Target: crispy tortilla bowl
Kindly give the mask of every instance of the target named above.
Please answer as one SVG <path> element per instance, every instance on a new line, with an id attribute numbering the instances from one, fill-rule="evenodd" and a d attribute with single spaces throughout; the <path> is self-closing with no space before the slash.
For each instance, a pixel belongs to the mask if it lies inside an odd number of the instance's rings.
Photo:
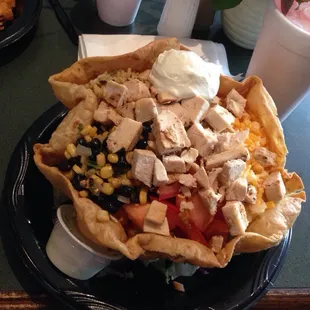
<path id="1" fill-rule="evenodd" d="M 165 257 L 178 262 L 187 262 L 198 266 L 211 268 L 215 267 L 224 268 L 235 254 L 257 252 L 278 245 L 293 224 L 301 210 L 301 205 L 305 198 L 302 181 L 296 173 L 288 173 L 284 168 L 287 150 L 281 125 L 277 116 L 275 104 L 258 77 L 253 76 L 246 78 L 242 83 L 225 76 L 221 76 L 218 97 L 223 99 L 234 88 L 247 100 L 246 111 L 263 128 L 269 150 L 277 154 L 277 167 L 272 167 L 270 171 L 280 171 L 286 188 L 286 194 L 284 198 L 268 207 L 259 214 L 254 214 L 246 207 L 249 224 L 244 234 L 232 237 L 217 254 L 211 248 L 193 240 L 149 233 L 138 233 L 133 236 L 128 236 L 121 223 L 113 217 L 108 221 L 102 219 L 100 207 L 88 198 L 81 198 L 68 179 L 55 165 L 64 158 L 64 152 L 68 143 L 74 143 L 79 136 L 78 131 L 73 126 L 77 121 L 84 124 L 92 124 L 94 111 L 98 108 L 98 100 L 93 90 L 86 86 L 89 82 L 105 72 L 130 69 L 136 72 L 141 72 L 152 67 L 159 54 L 169 49 L 186 50 L 175 38 L 155 41 L 140 49 L 128 54 L 112 57 L 94 57 L 80 60 L 64 71 L 48 78 L 56 97 L 70 110 L 68 114 L 52 135 L 48 144 L 35 144 L 34 149 L 34 160 L 38 168 L 54 187 L 59 189 L 72 200 L 77 212 L 77 221 L 80 231 L 89 239 L 107 249 L 110 255 L 119 252 L 128 258 L 134 260 L 140 257 Z M 246 126 L 246 121 L 239 120 L 234 126 Z"/>

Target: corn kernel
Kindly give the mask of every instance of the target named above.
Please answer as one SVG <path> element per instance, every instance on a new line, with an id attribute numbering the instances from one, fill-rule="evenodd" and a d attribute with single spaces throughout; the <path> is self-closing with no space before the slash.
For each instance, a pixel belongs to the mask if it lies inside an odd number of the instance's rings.
<path id="1" fill-rule="evenodd" d="M 84 136 L 84 138 L 86 142 L 90 142 L 92 139 L 89 135 L 85 135 L 87 136 Z"/>
<path id="2" fill-rule="evenodd" d="M 240 125 L 241 124 L 239 119 L 237 118 L 235 118 L 234 126 L 239 127 Z"/>
<path id="3" fill-rule="evenodd" d="M 102 185 L 103 184 L 103 180 L 99 177 L 98 177 L 94 179 L 94 183 L 97 185 Z"/>
<path id="4" fill-rule="evenodd" d="M 71 181 L 73 179 L 74 175 L 74 174 L 73 170 L 69 170 L 71 171 L 65 172 L 63 173 L 67 179 Z"/>
<path id="5" fill-rule="evenodd" d="M 109 183 L 105 183 L 107 182 L 103 183 L 102 188 L 102 192 L 106 195 L 112 195 L 114 191 L 114 187 Z"/>
<path id="6" fill-rule="evenodd" d="M 117 154 L 108 154 L 107 158 L 110 163 L 117 163 L 119 159 Z"/>
<path id="7" fill-rule="evenodd" d="M 147 187 L 146 189 L 145 187 L 141 189 L 139 195 L 139 200 L 140 204 L 146 204 L 147 202 L 147 194 L 148 192 Z"/>
<path id="8" fill-rule="evenodd" d="M 272 201 L 268 201 L 267 203 L 266 201 L 267 208 L 274 208 L 275 207 L 275 203 Z"/>
<path id="9" fill-rule="evenodd" d="M 129 179 L 133 179 L 133 175 L 131 170 L 129 170 L 126 174 L 127 178 Z"/>
<path id="10" fill-rule="evenodd" d="M 92 126 L 88 124 L 85 126 L 84 127 L 81 131 L 81 134 L 84 136 L 89 135 L 92 130 Z"/>
<path id="11" fill-rule="evenodd" d="M 65 149 L 64 156 L 67 157 L 65 158 L 69 160 L 71 157 L 68 151 L 66 150 Z"/>
<path id="12" fill-rule="evenodd" d="M 96 158 L 98 166 L 102 167 L 105 166 L 106 162 L 106 158 L 104 153 L 101 153 L 97 155 Z"/>
<path id="13" fill-rule="evenodd" d="M 121 184 L 124 186 L 132 186 L 133 185 L 131 181 L 132 180 L 126 179 L 128 178 L 125 178 L 121 179 Z"/>
<path id="14" fill-rule="evenodd" d="M 85 190 L 83 190 L 79 192 L 79 196 L 83 198 L 89 197 L 88 196 L 88 192 Z"/>
<path id="15" fill-rule="evenodd" d="M 107 165 L 103 167 L 102 167 L 100 171 L 100 176 L 104 179 L 109 179 L 107 178 L 112 177 L 113 174 L 113 170 L 111 166 L 107 166 Z"/>
<path id="16" fill-rule="evenodd" d="M 89 136 L 93 138 L 97 135 L 97 128 L 96 127 L 92 127 L 92 128 L 89 133 Z"/>
<path id="17" fill-rule="evenodd" d="M 68 153 L 69 153 L 71 157 L 76 157 L 76 146 L 72 143 L 71 143 L 67 145 L 66 149 Z"/>
<path id="18" fill-rule="evenodd" d="M 132 151 L 128 152 L 126 154 L 126 160 L 130 165 L 132 163 L 133 153 Z"/>
<path id="19" fill-rule="evenodd" d="M 80 175 L 84 175 L 84 171 L 78 166 L 75 164 L 72 169 L 73 169 L 74 172 Z"/>
<path id="20" fill-rule="evenodd" d="M 109 183 L 112 183 L 110 184 L 114 187 L 112 188 L 119 188 L 121 185 L 121 180 L 118 178 L 114 178 L 112 177 L 108 179 Z"/>
<path id="21" fill-rule="evenodd" d="M 108 137 L 109 133 L 110 132 L 106 131 L 104 132 L 100 135 L 98 136 L 98 140 L 99 139 L 101 143 Z"/>

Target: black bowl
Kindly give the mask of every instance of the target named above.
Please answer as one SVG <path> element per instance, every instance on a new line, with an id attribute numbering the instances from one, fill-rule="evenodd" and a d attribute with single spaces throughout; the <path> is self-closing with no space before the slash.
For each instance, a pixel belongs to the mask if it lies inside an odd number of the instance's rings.
<path id="1" fill-rule="evenodd" d="M 270 284 L 274 282 L 282 266 L 291 238 L 290 230 L 280 245 L 269 250 L 257 253 L 235 256 L 226 268 L 220 269 L 199 270 L 191 277 L 180 279 L 186 289 L 185 293 L 175 291 L 171 285 L 167 285 L 163 276 L 151 266 L 146 267 L 140 262 L 123 259 L 110 265 L 109 272 L 103 272 L 88 281 L 79 281 L 68 277 L 53 266 L 46 255 L 45 247 L 53 226 L 53 218 L 55 210 L 53 203 L 53 191 L 51 186 L 36 167 L 33 161 L 33 145 L 38 142 L 43 143 L 47 142 L 52 133 L 67 113 L 66 109 L 59 102 L 45 113 L 29 128 L 20 141 L 13 154 L 8 168 L 3 195 L 4 201 L 7 208 L 17 251 L 27 267 L 46 290 L 74 309 L 128 309 L 132 310 L 145 309 L 245 309 L 250 307 L 265 294 Z"/>
<path id="2" fill-rule="evenodd" d="M 28 33 L 36 24 L 41 12 L 42 6 L 42 0 L 16 0 L 17 6 L 14 13 L 14 20 L 8 23 L 3 31 L 0 31 L 0 50 L 10 45 L 20 39 Z"/>

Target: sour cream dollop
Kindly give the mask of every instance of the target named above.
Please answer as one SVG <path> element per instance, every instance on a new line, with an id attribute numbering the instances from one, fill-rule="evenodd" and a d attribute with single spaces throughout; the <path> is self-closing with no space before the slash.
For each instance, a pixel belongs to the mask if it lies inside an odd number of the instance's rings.
<path id="1" fill-rule="evenodd" d="M 149 78 L 150 81 L 159 92 L 166 91 L 178 98 L 179 100 L 189 98 L 195 96 L 200 96 L 208 100 L 212 100 L 218 91 L 220 83 L 220 66 L 209 62 L 206 62 L 194 52 L 175 50 L 171 49 L 160 54 L 153 66 Z"/>

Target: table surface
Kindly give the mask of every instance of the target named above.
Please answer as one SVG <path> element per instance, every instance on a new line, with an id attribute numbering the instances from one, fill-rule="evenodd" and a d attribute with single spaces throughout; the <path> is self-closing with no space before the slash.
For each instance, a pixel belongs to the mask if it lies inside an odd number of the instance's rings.
<path id="1" fill-rule="evenodd" d="M 20 43 L 4 53 L 0 54 L 0 88 L 1 100 L 0 127 L 2 135 L 0 142 L 0 183 L 1 193 L 9 159 L 18 141 L 29 126 L 45 111 L 57 102 L 46 80 L 52 74 L 58 72 L 71 65 L 77 59 L 77 49 L 70 41 L 57 20 L 47 1 L 44 1 L 42 13 L 35 33 L 28 36 Z M 62 0 L 62 4 L 67 9 L 74 24 L 83 33 L 123 33 L 156 34 L 156 28 L 164 2 L 163 0 L 146 0 L 142 2 L 135 24 L 129 27 L 115 28 L 103 24 L 97 16 L 94 3 L 88 0 Z M 310 246 L 308 233 L 310 226 L 309 221 L 310 211 L 305 203 L 302 212 L 295 224 L 290 248 L 283 269 L 274 285 L 276 287 L 310 287 Z M 288 170 L 297 172 L 303 179 L 307 191 L 310 185 L 310 162 L 307 157 L 310 149 L 310 111 L 308 107 L 310 103 L 310 97 L 307 97 L 283 123 L 287 146 L 290 152 L 287 158 L 287 166 Z M 0 206 L 0 260 L 0 290 L 20 290 L 24 289 L 29 292 L 42 292 L 40 288 L 14 252 L 14 246 L 9 237 L 5 219 L 3 206 Z M 224 44 L 227 51 L 231 73 L 236 74 L 241 72 L 245 73 L 252 52 L 236 46 L 227 39 L 221 30 L 213 29 L 209 38 Z M 208 38 L 206 33 L 204 39 Z"/>

